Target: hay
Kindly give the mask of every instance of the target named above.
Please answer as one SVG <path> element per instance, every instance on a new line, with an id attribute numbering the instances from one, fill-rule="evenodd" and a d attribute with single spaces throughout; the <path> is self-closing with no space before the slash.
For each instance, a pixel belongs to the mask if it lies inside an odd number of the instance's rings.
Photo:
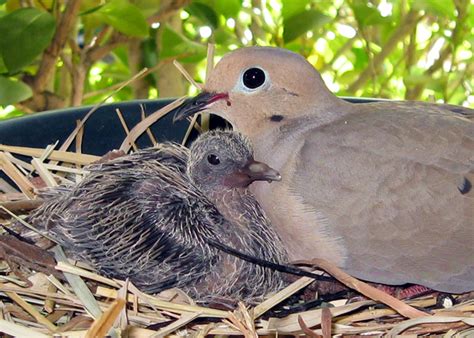
<path id="1" fill-rule="evenodd" d="M 0 331 L 12 336 L 33 337 L 99 337 L 108 336 L 151 337 L 192 335 L 199 338 L 208 335 L 241 335 L 252 337 L 269 335 L 300 334 L 314 337 L 336 335 L 346 336 L 363 335 L 380 335 L 395 336 L 401 334 L 423 335 L 444 333 L 447 337 L 474 335 L 474 293 L 462 295 L 452 295 L 455 304 L 448 308 L 439 307 L 435 294 L 404 301 L 400 301 L 342 272 L 330 263 L 322 261 L 312 262 L 349 287 L 362 293 L 367 298 L 347 304 L 348 297 L 347 293 L 328 303 L 323 303 L 322 307 L 299 311 L 279 318 L 269 312 L 293 296 L 293 302 L 301 301 L 296 294 L 313 282 L 304 276 L 258 305 L 248 308 L 241 304 L 232 312 L 199 306 L 178 290 L 167 291 L 157 295 L 149 295 L 140 291 L 131 282 L 115 280 L 99 275 L 81 263 L 68 260 L 58 248 L 54 249 L 57 263 L 53 270 L 43 266 L 41 272 L 25 265 L 14 267 L 14 250 L 1 241 L 0 246 Z M 0 145 L 0 167 L 17 185 L 21 193 L 4 181 L 0 181 L 0 188 L 5 192 L 0 194 L 0 224 L 9 229 L 18 218 L 8 208 L 13 208 L 24 214 L 41 203 L 36 198 L 35 182 L 31 178 L 34 171 L 49 187 L 65 181 L 63 173 L 74 176 L 73 181 L 80 180 L 85 173 L 84 165 L 97 161 L 99 157 L 81 153 L 82 131 L 85 121 L 80 121 L 71 136 L 55 151 L 56 145 L 41 149 Z M 118 115 L 127 133 L 120 149 L 127 152 L 135 146 L 135 140 L 145 132 L 155 144 L 156 140 L 149 127 L 184 100 L 180 99 L 145 118 L 143 108 L 140 113 L 143 120 L 129 130 L 118 111 Z M 25 223 L 23 228 L 14 227 L 16 232 L 26 233 L 35 229 Z M 64 151 L 75 139 L 78 153 Z M 31 156 L 30 164 L 16 158 L 11 154 Z M 195 127 L 201 129 L 193 118 L 189 130 Z M 37 245 L 42 247 L 45 243 L 38 239 Z M 211 50 L 207 60 L 213 60 Z M 36 264 L 34 256 L 29 258 Z M 28 279 L 23 281 L 20 275 Z"/>

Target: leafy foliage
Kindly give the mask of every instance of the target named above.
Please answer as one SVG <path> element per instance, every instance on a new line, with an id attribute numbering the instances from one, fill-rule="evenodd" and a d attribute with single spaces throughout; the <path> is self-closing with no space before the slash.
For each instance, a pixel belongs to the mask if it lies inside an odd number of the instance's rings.
<path id="1" fill-rule="evenodd" d="M 33 8 L 21 8 L 4 16 L 0 20 L 0 36 L 3 36 L 0 40 L 0 54 L 3 60 L 4 65 L 9 73 L 15 73 L 31 63 L 36 57 L 40 55 L 43 51 L 50 43 L 56 26 L 54 17 L 49 13 Z"/>
<path id="2" fill-rule="evenodd" d="M 8 0 L 0 3 L 0 105 L 6 106 L 4 117 L 20 112 L 32 112 L 74 105 L 95 103 L 103 99 L 144 67 L 152 69 L 147 76 L 136 80 L 113 96 L 111 100 L 127 100 L 139 98 L 154 98 L 165 92 L 176 96 L 185 94 L 186 86 L 174 86 L 183 79 L 171 73 L 168 66 L 173 59 L 179 60 L 198 81 L 204 81 L 204 74 L 207 42 L 216 43 L 216 55 L 220 56 L 238 47 L 252 45 L 272 45 L 290 49 L 303 55 L 319 70 L 331 90 L 338 94 L 400 99 L 417 99 L 474 106 L 473 81 L 474 10 L 472 0 L 369 0 L 330 1 L 302 0 L 114 0 L 107 1 L 91 0 L 59 2 L 50 0 L 32 1 Z"/>

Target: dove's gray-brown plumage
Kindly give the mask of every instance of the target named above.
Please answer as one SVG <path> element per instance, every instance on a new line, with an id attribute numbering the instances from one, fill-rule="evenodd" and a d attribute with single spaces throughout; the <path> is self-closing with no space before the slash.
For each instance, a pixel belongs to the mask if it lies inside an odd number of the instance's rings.
<path id="1" fill-rule="evenodd" d="M 246 187 L 254 180 L 279 180 L 278 173 L 262 163 L 253 160 L 250 143 L 237 132 L 217 131 L 202 135 L 193 145 L 190 151 L 178 144 L 164 144 L 87 168 L 90 172 L 79 184 L 56 194 L 28 219 L 31 223 L 45 229 L 74 257 L 85 261 L 107 276 L 123 279 L 128 278 L 144 291 L 156 292 L 173 287 L 180 287 L 200 301 L 217 300 L 253 300 L 284 286 L 280 273 L 241 260 L 211 247 L 205 239 L 211 238 L 249 255 L 274 262 L 287 261 L 284 249 L 258 204 Z"/>
<path id="2" fill-rule="evenodd" d="M 336 97 L 326 87 L 320 75 L 303 57 L 288 51 L 276 48 L 252 47 L 234 51 L 223 58 L 213 70 L 202 94 L 182 108 L 177 117 L 191 114 L 206 109 L 230 121 L 235 129 L 250 137 L 255 149 L 256 156 L 281 172 L 282 182 L 275 185 L 255 184 L 252 189 L 275 227 L 292 259 L 324 258 L 332 261 L 355 276 L 366 280 L 389 284 L 417 283 L 437 290 L 456 293 L 474 290 L 474 110 L 463 107 L 415 102 L 385 102 L 353 104 Z"/>

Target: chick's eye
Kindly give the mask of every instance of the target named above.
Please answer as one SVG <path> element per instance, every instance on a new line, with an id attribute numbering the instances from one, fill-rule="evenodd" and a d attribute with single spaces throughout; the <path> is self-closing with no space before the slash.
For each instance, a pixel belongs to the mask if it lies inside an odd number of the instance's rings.
<path id="1" fill-rule="evenodd" d="M 258 68 L 251 68 L 247 70 L 246 70 L 243 75 L 243 82 L 244 86 L 250 89 L 254 89 L 259 87 L 263 85 L 265 82 L 266 78 L 265 73 L 262 69 Z"/>
<path id="2" fill-rule="evenodd" d="M 208 162 L 213 165 L 217 165 L 220 164 L 220 160 L 218 156 L 214 154 L 209 154 L 207 158 Z"/>

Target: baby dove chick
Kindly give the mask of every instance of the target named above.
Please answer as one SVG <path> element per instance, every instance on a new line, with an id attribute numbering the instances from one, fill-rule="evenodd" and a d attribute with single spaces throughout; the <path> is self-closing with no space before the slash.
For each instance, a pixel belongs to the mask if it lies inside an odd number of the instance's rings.
<path id="1" fill-rule="evenodd" d="M 207 240 L 212 239 L 248 255 L 275 262 L 287 261 L 285 250 L 259 205 L 246 188 L 255 180 L 280 181 L 280 175 L 268 166 L 254 160 L 250 142 L 239 133 L 227 131 L 215 131 L 204 134 L 194 142 L 190 150 L 176 144 L 164 144 L 87 168 L 90 172 L 83 181 L 64 193 L 57 194 L 29 217 L 29 222 L 44 229 L 63 246 L 71 256 L 89 263 L 106 276 L 122 279 L 128 278 L 143 291 L 155 293 L 172 287 L 181 288 L 199 301 L 222 300 L 230 301 L 241 300 L 247 301 L 256 300 L 284 286 L 280 273 L 239 259 L 210 246 Z"/>

